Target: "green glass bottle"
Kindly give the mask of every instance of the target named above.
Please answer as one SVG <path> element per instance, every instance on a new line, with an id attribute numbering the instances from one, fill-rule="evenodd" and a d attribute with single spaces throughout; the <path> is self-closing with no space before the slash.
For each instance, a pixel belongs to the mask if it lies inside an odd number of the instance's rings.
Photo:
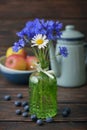
<path id="1" fill-rule="evenodd" d="M 53 75 L 54 78 L 53 79 L 46 75 L 45 73 L 41 72 L 35 72 L 30 76 L 29 85 L 29 98 L 30 112 L 31 116 L 33 114 L 37 116 L 38 118 L 42 118 L 53 117 L 57 114 L 57 87 L 58 89 L 57 84 L 56 77 Z"/>

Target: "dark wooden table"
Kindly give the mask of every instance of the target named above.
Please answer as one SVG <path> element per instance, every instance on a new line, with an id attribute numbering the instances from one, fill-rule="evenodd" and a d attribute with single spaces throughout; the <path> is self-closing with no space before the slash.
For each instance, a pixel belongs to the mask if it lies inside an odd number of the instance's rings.
<path id="1" fill-rule="evenodd" d="M 87 85 L 85 85 L 79 88 L 65 88 L 59 87 L 58 90 L 58 105 L 59 111 L 58 115 L 54 118 L 54 122 L 52 123 L 47 123 L 45 122 L 43 126 L 39 126 L 35 123 L 30 120 L 30 117 L 22 117 L 20 114 L 19 116 L 15 114 L 15 110 L 18 108 L 14 105 L 14 101 L 17 100 L 17 94 L 19 93 L 23 93 L 24 98 L 19 100 L 28 100 L 28 85 L 17 85 L 10 83 L 1 75 L 0 76 L 0 130 L 40 130 L 61 130 L 87 130 Z M 64 107 L 68 107 L 66 106 L 70 107 L 71 111 L 71 114 L 67 117 L 62 117 L 62 116 L 61 112 Z M 5 101 L 4 98 L 5 95 L 9 95 L 7 94 L 11 95 L 11 100 L 9 101 Z"/>

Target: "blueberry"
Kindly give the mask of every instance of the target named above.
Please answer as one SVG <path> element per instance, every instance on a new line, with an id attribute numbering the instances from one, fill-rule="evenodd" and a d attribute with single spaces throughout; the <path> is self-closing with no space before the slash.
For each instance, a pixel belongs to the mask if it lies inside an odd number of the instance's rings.
<path id="1" fill-rule="evenodd" d="M 68 116 L 68 112 L 67 111 L 63 111 L 62 114 L 63 117 L 67 117 Z"/>
<path id="2" fill-rule="evenodd" d="M 17 94 L 17 98 L 21 98 L 19 99 L 23 98 L 23 94 L 22 93 L 18 93 L 20 94 Z"/>
<path id="3" fill-rule="evenodd" d="M 25 107 L 24 105 L 24 109 L 27 113 L 29 110 L 29 106 L 27 104 Z"/>
<path id="4" fill-rule="evenodd" d="M 11 96 L 10 95 L 6 95 L 5 97 L 4 95 L 4 99 L 7 101 L 11 100 Z"/>
<path id="5" fill-rule="evenodd" d="M 69 107 L 65 107 L 64 110 L 68 112 L 69 115 L 71 111 L 71 109 Z"/>
<path id="6" fill-rule="evenodd" d="M 39 125 L 43 125 L 43 120 L 42 119 L 38 119 L 36 123 Z"/>
<path id="7" fill-rule="evenodd" d="M 27 101 L 23 101 L 22 104 L 23 107 L 29 104 L 28 103 Z"/>
<path id="8" fill-rule="evenodd" d="M 68 117 L 68 115 L 69 115 L 71 111 L 69 107 L 65 107 L 62 112 L 62 116 L 64 117 Z"/>
<path id="9" fill-rule="evenodd" d="M 16 112 L 17 115 L 20 115 L 22 113 L 20 109 L 17 109 Z"/>
<path id="10" fill-rule="evenodd" d="M 47 123 L 49 123 L 53 122 L 53 118 L 51 117 L 47 117 L 46 120 Z"/>
<path id="11" fill-rule="evenodd" d="M 22 115 L 24 117 L 28 117 L 28 113 L 27 112 L 23 112 Z"/>
<path id="12" fill-rule="evenodd" d="M 31 115 L 31 119 L 32 121 L 36 121 L 37 120 L 37 116 L 35 115 Z"/>
<path id="13" fill-rule="evenodd" d="M 19 101 L 15 101 L 15 106 L 21 106 L 21 102 Z"/>

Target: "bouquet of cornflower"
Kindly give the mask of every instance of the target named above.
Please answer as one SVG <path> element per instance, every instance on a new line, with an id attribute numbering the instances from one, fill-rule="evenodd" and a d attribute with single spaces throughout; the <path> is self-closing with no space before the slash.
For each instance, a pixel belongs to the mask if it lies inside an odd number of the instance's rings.
<path id="1" fill-rule="evenodd" d="M 48 54 L 48 50 L 50 41 L 55 41 L 59 38 L 61 34 L 60 30 L 62 27 L 62 23 L 61 23 L 58 21 L 48 20 L 40 19 L 37 19 L 30 21 L 26 23 L 25 27 L 19 32 L 17 32 L 17 35 L 20 39 L 16 42 L 14 43 L 13 50 L 17 52 L 19 49 L 23 48 L 26 44 L 30 44 L 36 56 L 37 57 L 40 64 L 43 69 L 47 67 L 48 67 L 49 63 Z"/>
<path id="2" fill-rule="evenodd" d="M 49 71 L 47 70 L 49 66 L 49 59 L 48 54 L 50 47 L 50 42 L 55 41 L 61 36 L 61 32 L 60 31 L 62 27 L 62 23 L 61 23 L 57 21 L 40 19 L 35 19 L 35 20 L 27 22 L 24 28 L 19 32 L 16 34 L 20 37 L 19 41 L 14 43 L 13 50 L 16 51 L 17 51 L 22 48 L 26 45 L 29 44 L 32 48 L 35 54 L 38 59 L 39 63 L 36 64 L 36 67 L 37 71 L 30 76 L 29 82 L 30 90 L 29 89 L 30 95 L 29 101 L 30 109 L 30 114 L 38 116 L 36 117 L 44 119 L 42 118 L 52 117 L 56 115 L 57 113 L 57 84 L 55 75 L 53 74 L 51 70 Z M 59 54 L 64 55 L 62 56 L 67 56 L 67 51 L 65 47 L 59 47 Z"/>

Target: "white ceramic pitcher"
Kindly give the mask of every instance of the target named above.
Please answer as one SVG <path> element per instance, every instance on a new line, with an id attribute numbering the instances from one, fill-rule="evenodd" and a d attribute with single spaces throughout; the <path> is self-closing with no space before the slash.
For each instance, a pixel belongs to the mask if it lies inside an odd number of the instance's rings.
<path id="1" fill-rule="evenodd" d="M 85 84 L 86 80 L 86 69 L 85 62 L 84 45 L 84 35 L 80 32 L 75 30 L 75 29 L 74 25 L 68 25 L 64 28 L 66 29 L 63 31 L 60 40 L 59 38 L 56 45 L 56 49 L 55 50 L 53 44 L 50 43 L 50 57 L 51 65 L 51 69 L 54 70 L 55 73 L 57 78 L 57 82 L 58 86 L 69 87 L 77 87 L 82 85 Z M 68 51 L 68 55 L 69 56 L 65 57 L 58 55 L 58 50 L 59 50 L 58 48 L 60 47 L 66 47 Z"/>

